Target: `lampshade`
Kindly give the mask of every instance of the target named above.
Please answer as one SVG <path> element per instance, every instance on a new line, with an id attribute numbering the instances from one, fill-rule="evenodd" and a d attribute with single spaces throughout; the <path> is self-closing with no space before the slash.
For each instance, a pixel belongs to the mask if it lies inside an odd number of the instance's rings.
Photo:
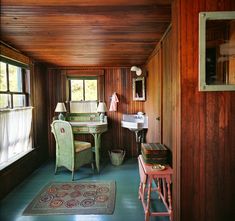
<path id="1" fill-rule="evenodd" d="M 55 112 L 61 112 L 59 113 L 63 112 L 66 112 L 67 111 L 65 106 L 63 102 L 58 102 L 56 107 Z"/>
<path id="2" fill-rule="evenodd" d="M 97 112 L 102 113 L 106 112 L 107 110 L 106 104 L 103 102 L 99 102 L 99 104 L 97 108 Z"/>

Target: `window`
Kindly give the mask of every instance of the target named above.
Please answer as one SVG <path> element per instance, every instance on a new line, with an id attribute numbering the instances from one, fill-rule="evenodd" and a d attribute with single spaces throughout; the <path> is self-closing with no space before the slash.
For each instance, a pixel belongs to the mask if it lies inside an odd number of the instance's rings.
<path id="1" fill-rule="evenodd" d="M 21 67 L 19 63 L 11 61 L 5 61 L 6 60 L 0 62 L 0 170 L 18 159 L 26 154 L 32 150 L 32 107 L 28 107 L 30 103 L 29 101 L 30 87 L 30 83 L 29 78 L 30 72 L 26 67 Z"/>
<path id="2" fill-rule="evenodd" d="M 98 99 L 98 85 L 97 78 L 78 78 L 76 79 L 71 79 L 69 80 L 70 90 L 70 101 L 97 101 Z"/>
<path id="3" fill-rule="evenodd" d="M 29 105 L 29 91 L 27 91 L 29 88 L 29 70 L 28 70 L 24 68 L 7 63 L 1 61 L 0 64 L 0 109 L 14 108 L 19 107 L 24 107 Z"/>

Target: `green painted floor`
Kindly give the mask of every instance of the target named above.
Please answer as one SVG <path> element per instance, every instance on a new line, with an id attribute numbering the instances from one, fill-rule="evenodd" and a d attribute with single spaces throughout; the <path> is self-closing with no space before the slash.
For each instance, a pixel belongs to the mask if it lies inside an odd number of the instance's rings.
<path id="1" fill-rule="evenodd" d="M 21 216 L 24 209 L 41 189 L 48 183 L 54 181 L 71 181 L 71 173 L 63 169 L 59 169 L 58 175 L 54 175 L 54 162 L 49 162 L 45 164 L 38 169 L 23 182 L 19 185 L 0 202 L 0 220 L 3 221 L 77 221 L 144 221 L 144 214 L 142 205 L 138 198 L 138 194 L 139 178 L 137 160 L 135 159 L 128 159 L 120 166 L 112 166 L 109 162 L 103 163 L 100 174 L 95 173 L 88 167 L 83 168 L 75 173 L 75 182 L 78 182 L 82 180 L 116 180 L 116 200 L 114 213 L 111 215 L 60 215 L 54 216 L 50 215 L 40 216 Z M 154 206 L 157 211 L 162 211 L 165 209 L 159 200 L 154 200 Z M 151 221 L 169 221 L 169 217 L 151 217 Z"/>

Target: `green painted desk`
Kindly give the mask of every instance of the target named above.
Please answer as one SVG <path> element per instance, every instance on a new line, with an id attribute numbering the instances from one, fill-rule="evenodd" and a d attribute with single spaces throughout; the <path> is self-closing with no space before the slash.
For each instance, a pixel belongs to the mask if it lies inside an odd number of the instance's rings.
<path id="1" fill-rule="evenodd" d="M 108 129 L 107 118 L 103 123 L 99 121 L 99 115 L 95 114 L 70 114 L 70 116 L 66 119 L 70 122 L 74 134 L 92 134 L 94 138 L 95 144 L 95 158 L 96 166 L 98 173 L 100 170 L 100 158 L 101 138 L 101 134 L 107 131 Z"/>

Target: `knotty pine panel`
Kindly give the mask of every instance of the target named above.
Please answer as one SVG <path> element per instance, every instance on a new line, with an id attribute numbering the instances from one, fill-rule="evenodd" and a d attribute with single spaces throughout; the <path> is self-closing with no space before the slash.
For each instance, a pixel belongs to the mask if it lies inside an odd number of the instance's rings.
<path id="1" fill-rule="evenodd" d="M 181 108 L 181 144 L 175 152 L 180 153 L 180 155 L 174 156 L 176 161 L 174 164 L 180 172 L 177 177 L 181 181 L 177 181 L 177 188 L 180 192 L 180 209 L 174 204 L 178 211 L 176 211 L 177 215 L 176 220 L 184 221 L 189 220 L 193 221 L 200 220 L 211 220 L 215 221 L 226 220 L 231 220 L 235 216 L 233 212 L 233 197 L 235 192 L 233 187 L 235 179 L 234 175 L 235 161 L 234 148 L 235 150 L 234 137 L 235 126 L 234 119 L 235 113 L 234 104 L 235 96 L 234 92 L 198 92 L 198 13 L 201 11 L 218 11 L 235 10 L 235 2 L 231 0 L 219 1 L 209 0 L 205 1 L 201 0 L 193 1 L 182 0 L 174 2 L 173 7 L 173 25 L 174 35 L 178 41 L 177 52 L 178 54 L 177 59 L 179 67 L 178 75 L 180 75 L 181 83 L 180 87 L 181 93 L 180 97 L 181 101 L 180 110 Z"/>

